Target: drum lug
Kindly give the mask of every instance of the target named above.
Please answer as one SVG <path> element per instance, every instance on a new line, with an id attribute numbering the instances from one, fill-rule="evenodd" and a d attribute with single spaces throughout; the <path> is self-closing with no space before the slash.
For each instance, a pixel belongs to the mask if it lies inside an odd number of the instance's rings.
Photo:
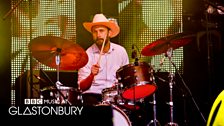
<path id="1" fill-rule="evenodd" d="M 121 82 L 120 87 L 123 88 L 123 84 Z"/>
<path id="2" fill-rule="evenodd" d="M 54 95 L 54 94 L 51 90 L 50 95 L 52 98 Z"/>

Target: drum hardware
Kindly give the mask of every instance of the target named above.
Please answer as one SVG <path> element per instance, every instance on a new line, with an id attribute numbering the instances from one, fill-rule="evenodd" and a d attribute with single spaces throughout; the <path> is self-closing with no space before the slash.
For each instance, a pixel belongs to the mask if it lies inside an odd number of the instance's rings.
<path id="1" fill-rule="evenodd" d="M 149 124 L 146 125 L 149 126 L 161 126 L 160 122 L 157 120 L 157 116 L 156 103 L 156 95 L 154 92 L 153 97 L 153 101 L 150 103 L 153 104 L 153 120 L 151 120 Z"/>

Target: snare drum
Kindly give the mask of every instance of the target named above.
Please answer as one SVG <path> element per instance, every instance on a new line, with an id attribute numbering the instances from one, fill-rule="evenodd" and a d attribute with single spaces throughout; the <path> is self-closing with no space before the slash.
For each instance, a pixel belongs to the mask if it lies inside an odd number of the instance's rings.
<path id="1" fill-rule="evenodd" d="M 115 87 L 107 88 L 103 89 L 102 92 L 102 103 L 105 104 L 115 104 L 118 96 L 118 89 L 114 86 Z"/>
<path id="2" fill-rule="evenodd" d="M 58 89 L 63 95 L 63 96 L 59 94 L 57 95 L 59 95 L 58 99 L 61 105 L 62 104 L 68 104 L 73 105 L 71 104 L 76 104 L 77 100 L 78 94 L 76 89 L 72 87 L 63 86 L 59 86 Z M 64 99 L 63 97 L 64 95 Z M 67 103 L 68 102 L 70 103 Z"/>
<path id="3" fill-rule="evenodd" d="M 123 98 L 131 100 L 144 98 L 154 93 L 157 88 L 156 84 L 154 82 L 153 69 L 148 63 L 142 62 L 138 62 L 137 64 L 135 63 L 126 65 L 118 69 L 116 73 L 116 76 L 118 80 L 121 84 L 122 92 L 122 96 Z"/>
<path id="4" fill-rule="evenodd" d="M 48 101 L 52 100 L 55 100 L 56 99 L 55 95 L 57 91 L 55 87 L 53 86 L 49 86 L 42 88 L 40 91 L 40 98 L 44 99 L 45 100 L 50 100 Z"/>
<path id="5" fill-rule="evenodd" d="M 53 86 L 49 86 L 44 88 L 41 90 L 41 97 L 46 103 L 47 104 L 68 104 L 72 105 L 73 104 L 78 104 L 78 100 L 77 99 L 78 93 L 76 89 L 72 87 L 60 86 L 56 87 L 59 89 L 55 89 L 57 88 Z M 58 92 L 60 91 L 61 93 Z"/>
<path id="6" fill-rule="evenodd" d="M 134 101 L 129 100 L 125 99 L 122 98 L 119 92 L 119 90 L 115 85 L 114 87 L 108 88 L 103 89 L 102 92 L 102 104 L 112 104 L 118 106 L 119 108 L 131 110 L 136 110 L 140 108 L 137 104 L 136 106 L 136 102 L 135 104 Z"/>

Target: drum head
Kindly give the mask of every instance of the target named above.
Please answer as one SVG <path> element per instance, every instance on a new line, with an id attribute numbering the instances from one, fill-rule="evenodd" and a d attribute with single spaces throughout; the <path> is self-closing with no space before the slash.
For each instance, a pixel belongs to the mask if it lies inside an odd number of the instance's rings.
<path id="1" fill-rule="evenodd" d="M 145 98 L 143 97 L 149 96 L 154 93 L 157 88 L 156 89 L 156 85 L 152 84 L 146 84 L 142 85 L 134 86 L 123 91 L 122 96 L 123 98 L 131 100 Z"/>
<path id="2" fill-rule="evenodd" d="M 113 117 L 112 118 L 113 126 L 131 126 L 131 120 L 130 122 L 129 117 L 125 114 L 126 113 L 121 110 L 121 109 L 114 105 L 108 104 L 99 104 L 95 106 L 111 106 L 112 110 Z"/>

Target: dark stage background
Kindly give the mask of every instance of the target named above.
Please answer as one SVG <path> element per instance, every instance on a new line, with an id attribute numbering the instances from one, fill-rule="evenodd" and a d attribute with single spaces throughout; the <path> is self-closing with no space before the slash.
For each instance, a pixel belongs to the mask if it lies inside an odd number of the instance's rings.
<path id="1" fill-rule="evenodd" d="M 10 34 L 11 34 L 10 27 L 11 26 L 10 22 L 10 18 L 6 18 L 4 21 L 3 18 L 7 12 L 10 8 L 10 3 L 9 1 L 1 0 L 0 3 L 0 25 L 0 44 L 1 42 L 0 51 L 0 80 L 1 78 L 0 87 L 0 101 L 1 117 L 3 117 L 3 120 L 8 117 L 8 112 L 7 108 L 11 105 L 11 100 L 10 96 L 11 88 L 10 84 L 11 82 L 10 76 L 11 71 L 10 62 L 10 47 L 11 47 L 10 43 L 11 39 Z"/>

